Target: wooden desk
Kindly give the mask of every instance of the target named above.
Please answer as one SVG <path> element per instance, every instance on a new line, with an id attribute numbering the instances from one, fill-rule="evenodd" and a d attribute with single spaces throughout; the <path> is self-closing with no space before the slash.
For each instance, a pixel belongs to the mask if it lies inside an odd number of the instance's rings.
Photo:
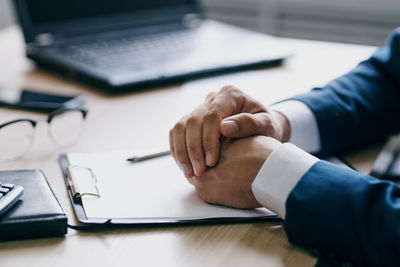
<path id="1" fill-rule="evenodd" d="M 88 101 L 87 105 L 90 111 L 85 132 L 78 143 L 65 149 L 56 148 L 48 139 L 45 124 L 39 126 L 34 146 L 23 159 L 10 163 L 0 165 L 0 170 L 17 169 L 40 169 L 44 171 L 50 183 L 68 215 L 70 224 L 76 224 L 57 160 L 58 155 L 63 152 L 90 152 L 129 148 L 133 150 L 164 146 L 168 145 L 168 131 L 175 121 L 201 101 L 208 92 L 219 90 L 218 84 L 227 83 L 237 83 L 244 90 L 267 104 L 295 93 L 307 91 L 312 87 L 321 85 L 352 68 L 356 63 L 370 55 L 375 49 L 370 47 L 298 40 L 284 40 L 298 53 L 281 67 L 214 79 L 191 86 L 182 87 L 178 85 L 138 92 L 134 92 L 121 96 L 111 96 L 100 93 L 87 86 L 73 82 L 37 69 L 24 56 L 24 45 L 19 28 L 11 27 L 0 32 L 0 84 L 23 86 L 49 92 L 85 95 Z M 56 238 L 0 243 L 0 266 L 132 266 L 313 266 L 316 260 L 305 250 L 288 243 L 281 221 L 268 221 L 264 223 L 182 227 L 137 228 L 89 233 L 82 233 L 70 230 L 65 238 Z M 22 117 L 43 118 L 42 114 L 14 110 L 2 108 L 0 112 L 0 122 Z M 376 153 L 376 148 L 365 160 L 364 153 L 348 157 L 364 171 L 368 171 L 371 161 Z"/>

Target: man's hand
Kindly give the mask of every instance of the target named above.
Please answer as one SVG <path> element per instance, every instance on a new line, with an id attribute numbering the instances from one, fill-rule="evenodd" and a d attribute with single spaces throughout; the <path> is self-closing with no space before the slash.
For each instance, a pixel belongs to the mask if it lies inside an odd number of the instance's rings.
<path id="1" fill-rule="evenodd" d="M 222 205 L 237 208 L 242 208 L 247 209 L 261 207 L 255 198 L 251 188 L 252 183 L 263 164 L 272 152 L 280 146 L 280 142 L 272 138 L 261 136 L 255 136 L 241 139 L 227 139 L 222 142 L 221 151 L 221 156 L 218 165 L 212 168 L 207 169 L 204 174 L 198 177 L 193 177 L 188 179 L 195 187 L 200 198 L 209 203 Z"/>
<path id="2" fill-rule="evenodd" d="M 171 153 L 174 158 L 186 177 L 201 176 L 208 166 L 211 167 L 215 166 L 219 159 L 221 135 L 236 138 L 257 135 L 263 135 L 272 137 L 282 142 L 287 142 L 290 135 L 290 127 L 286 118 L 281 113 L 274 111 L 268 111 L 263 105 L 232 86 L 226 86 L 220 92 L 209 94 L 203 103 L 190 114 L 182 118 L 170 131 L 170 147 Z"/>

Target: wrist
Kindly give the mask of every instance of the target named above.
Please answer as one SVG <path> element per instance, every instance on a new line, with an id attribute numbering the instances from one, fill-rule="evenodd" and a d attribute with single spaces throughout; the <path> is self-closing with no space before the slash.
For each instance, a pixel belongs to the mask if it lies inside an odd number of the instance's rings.
<path id="1" fill-rule="evenodd" d="M 278 139 L 280 142 L 284 143 L 289 142 L 291 134 L 291 130 L 289 121 L 285 115 L 280 112 L 275 110 L 270 111 L 274 121 L 277 133 Z"/>

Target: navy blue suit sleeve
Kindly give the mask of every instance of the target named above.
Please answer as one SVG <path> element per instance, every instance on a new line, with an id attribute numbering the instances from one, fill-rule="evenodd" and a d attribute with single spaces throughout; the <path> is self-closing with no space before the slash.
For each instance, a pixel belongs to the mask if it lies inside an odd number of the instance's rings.
<path id="1" fill-rule="evenodd" d="M 382 181 L 351 170 L 336 166 L 324 161 L 320 161 L 313 166 L 302 178 L 290 194 L 286 203 L 286 214 L 285 227 L 289 240 L 296 244 L 316 249 L 326 254 L 334 253 L 338 259 L 351 263 L 357 266 L 400 266 L 400 187 L 394 183 L 387 181 Z"/>
<path id="2" fill-rule="evenodd" d="M 400 128 L 400 28 L 395 31 L 387 45 L 378 50 L 372 57 L 361 63 L 350 72 L 332 81 L 322 88 L 317 88 L 308 93 L 296 96 L 291 99 L 302 101 L 311 109 L 316 117 L 321 139 L 321 150 L 318 156 L 324 156 L 357 148 L 379 142 L 385 139 L 388 135 L 399 132 Z"/>

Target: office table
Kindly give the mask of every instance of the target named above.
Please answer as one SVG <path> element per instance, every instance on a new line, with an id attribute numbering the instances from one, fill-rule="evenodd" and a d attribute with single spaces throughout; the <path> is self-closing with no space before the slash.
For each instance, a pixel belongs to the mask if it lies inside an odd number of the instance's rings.
<path id="1" fill-rule="evenodd" d="M 227 83 L 237 84 L 246 92 L 267 105 L 295 93 L 304 92 L 315 86 L 320 86 L 355 66 L 359 61 L 368 57 L 376 48 L 355 45 L 288 39 L 282 40 L 297 53 L 282 66 L 205 79 L 185 86 L 175 85 L 127 93 L 122 95 L 110 96 L 95 89 L 36 68 L 24 55 L 24 44 L 20 30 L 14 26 L 0 31 L 0 85 L 21 86 L 45 92 L 86 96 L 89 113 L 84 133 L 76 144 L 65 148 L 58 148 L 52 144 L 47 136 L 45 123 L 39 125 L 33 146 L 26 156 L 13 162 L 0 164 L 0 170 L 21 169 L 42 169 L 69 218 L 69 224 L 76 224 L 57 159 L 61 152 L 99 152 L 120 149 L 138 150 L 168 146 L 168 131 L 179 118 L 199 104 L 208 92 L 220 90 L 220 85 Z M 86 233 L 70 230 L 64 238 L 52 238 L 0 243 L 0 266 L 196 266 L 314 266 L 317 260 L 308 251 L 288 243 L 281 219 L 256 223 L 192 226 L 160 227 L 151 228 L 137 227 Z M 377 147 L 345 156 L 360 170 L 367 173 L 380 148 Z M 38 119 L 45 118 L 44 114 L 0 108 L 0 122 L 23 117 Z"/>

